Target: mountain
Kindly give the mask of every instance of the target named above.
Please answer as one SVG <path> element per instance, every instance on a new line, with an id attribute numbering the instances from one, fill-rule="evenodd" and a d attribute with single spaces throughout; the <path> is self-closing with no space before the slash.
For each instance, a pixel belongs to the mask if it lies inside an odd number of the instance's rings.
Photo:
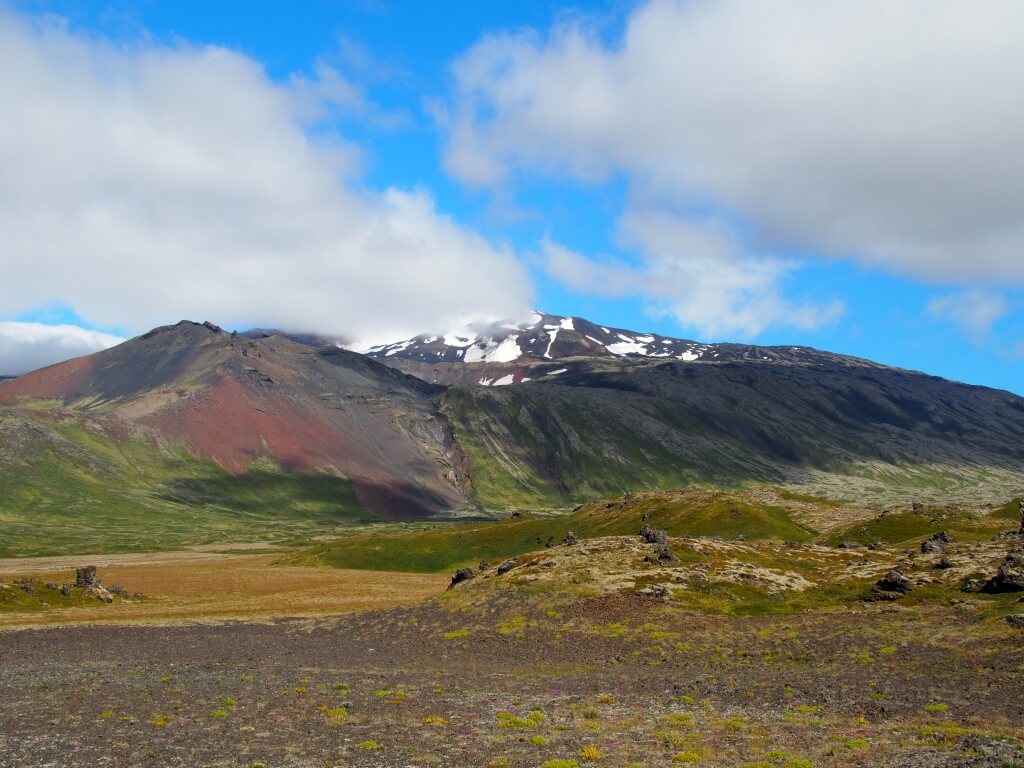
<path id="1" fill-rule="evenodd" d="M 360 355 L 335 347 L 315 349 L 279 336 L 252 339 L 224 331 L 209 323 L 184 322 L 155 330 L 110 349 L 31 373 L 0 385 L 0 405 L 49 402 L 58 409 L 52 419 L 73 419 L 85 427 L 122 442 L 134 437 L 183 447 L 191 456 L 211 462 L 235 477 L 244 476 L 254 462 L 268 459 L 290 473 L 331 473 L 349 484 L 360 505 L 373 514 L 388 517 L 415 517 L 435 514 L 464 504 L 446 457 L 446 434 L 433 401 L 440 389 Z"/>
<path id="2" fill-rule="evenodd" d="M 869 362 L 798 346 L 766 347 L 738 344 L 710 344 L 597 325 L 585 319 L 536 312 L 521 321 L 510 320 L 474 325 L 439 335 L 423 335 L 362 350 L 366 355 L 431 382 L 501 386 L 564 373 L 574 369 L 577 360 L 636 360 L 720 363 L 747 361 L 827 365 L 841 359 L 851 366 L 872 366 Z"/>
<path id="3" fill-rule="evenodd" d="M 732 485 L 754 482 L 801 484 L 840 496 L 881 502 L 918 493 L 966 500 L 979 493 L 995 501 L 1005 488 L 1020 488 L 1024 467 L 1024 400 L 1009 393 L 961 384 L 852 357 L 797 346 L 769 347 L 735 344 L 707 344 L 597 325 L 584 319 L 536 313 L 522 321 L 499 322 L 440 335 L 425 335 L 368 349 L 366 355 L 431 382 L 450 386 L 441 398 L 441 411 L 452 424 L 454 437 L 470 461 L 468 480 L 477 499 L 493 504 L 524 504 L 603 496 L 631 488 L 658 488 L 697 483 Z"/>
<path id="4" fill-rule="evenodd" d="M 215 540 L 309 523 L 301 530 L 366 520 L 426 518 L 466 511 L 517 508 L 564 509 L 580 502 L 626 492 L 696 485 L 738 488 L 769 484 L 871 507 L 926 499 L 940 504 L 997 501 L 1024 492 L 1024 398 L 801 347 L 713 346 L 597 326 L 582 319 L 540 315 L 525 322 L 500 324 L 467 335 L 423 336 L 360 354 L 302 336 L 295 340 L 266 330 L 245 336 L 190 322 L 159 328 L 116 347 L 0 383 L 0 541 L 34 542 L 41 527 L 86 542 L 113 530 L 121 538 L 141 535 L 174 541 Z"/>

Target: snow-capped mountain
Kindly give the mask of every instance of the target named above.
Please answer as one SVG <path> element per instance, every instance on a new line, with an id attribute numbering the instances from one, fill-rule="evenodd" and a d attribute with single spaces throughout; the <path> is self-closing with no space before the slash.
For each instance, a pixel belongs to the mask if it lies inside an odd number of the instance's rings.
<path id="1" fill-rule="evenodd" d="M 743 360 L 813 363 L 841 357 L 804 347 L 763 347 L 739 344 L 710 344 L 598 325 L 578 317 L 567 317 L 536 312 L 521 321 L 505 321 L 469 327 L 439 335 L 426 335 L 360 350 L 369 356 L 387 362 L 407 361 L 419 364 L 467 363 L 505 364 L 534 364 L 581 357 L 628 358 L 693 362 L 724 362 Z"/>

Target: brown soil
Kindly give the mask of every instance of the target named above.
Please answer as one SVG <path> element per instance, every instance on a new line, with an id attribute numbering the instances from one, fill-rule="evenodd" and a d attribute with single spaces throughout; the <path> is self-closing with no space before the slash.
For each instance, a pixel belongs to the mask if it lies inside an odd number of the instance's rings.
<path id="1" fill-rule="evenodd" d="M 1023 761 L 1024 709 L 1018 679 L 1024 660 L 1024 634 L 1001 623 L 980 622 L 969 608 L 879 606 L 777 617 L 738 618 L 691 613 L 660 601 L 629 595 L 584 599 L 540 613 L 509 595 L 496 595 L 494 602 L 469 611 L 448 597 L 413 606 L 320 619 L 148 627 L 80 626 L 3 632 L 4 663 L 0 668 L 0 767 L 60 766 L 506 766 L 532 768 L 557 759 L 608 766 L 901 766 L 1006 768 Z"/>

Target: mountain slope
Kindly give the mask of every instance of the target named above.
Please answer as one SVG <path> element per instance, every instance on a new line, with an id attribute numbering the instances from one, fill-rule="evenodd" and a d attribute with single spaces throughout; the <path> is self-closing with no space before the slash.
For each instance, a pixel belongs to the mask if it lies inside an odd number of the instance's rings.
<path id="1" fill-rule="evenodd" d="M 454 424 L 454 435 L 476 469 L 472 476 L 478 499 L 495 504 L 554 503 L 558 498 L 585 499 L 641 488 L 660 488 L 697 483 L 732 485 L 755 482 L 809 484 L 837 498 L 908 498 L 915 494 L 999 498 L 1024 489 L 1024 400 L 1009 393 L 953 383 L 935 377 L 838 359 L 833 362 L 794 363 L 765 360 L 742 360 L 723 363 L 581 360 L 570 370 L 507 388 L 452 386 L 441 397 L 442 411 Z"/>
<path id="2" fill-rule="evenodd" d="M 209 460 L 236 477 L 245 475 L 253 462 L 268 458 L 292 473 L 330 473 L 350 484 L 360 504 L 376 515 L 406 517 L 430 515 L 464 504 L 446 457 L 446 434 L 431 402 L 438 389 L 359 355 L 336 348 L 317 350 L 281 337 L 250 339 L 227 333 L 213 325 L 184 322 L 152 331 L 115 348 L 38 371 L 0 386 L 0 406 L 51 400 L 63 418 L 72 418 L 119 439 L 144 436 L 156 442 L 183 446 L 193 457 Z"/>

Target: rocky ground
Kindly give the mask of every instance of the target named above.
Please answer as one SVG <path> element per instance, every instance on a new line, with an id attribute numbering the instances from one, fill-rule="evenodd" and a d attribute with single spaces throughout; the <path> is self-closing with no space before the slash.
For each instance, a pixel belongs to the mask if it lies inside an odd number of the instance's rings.
<path id="1" fill-rule="evenodd" d="M 1016 539 L 972 545 L 939 542 L 944 553 L 758 545 L 704 540 L 670 540 L 671 560 L 660 556 L 665 544 L 655 535 L 589 540 L 521 556 L 507 564 L 489 565 L 439 598 L 390 610 L 311 619 L 168 626 L 72 626 L 4 632 L 0 681 L 0 768 L 39 766 L 472 766 L 478 768 L 570 768 L 574 766 L 745 766 L 752 768 L 967 766 L 1002 768 L 1024 765 L 1024 633 L 1006 619 L 1024 610 L 1017 592 L 960 591 L 975 572 L 1014 579 Z M 896 566 L 910 587 L 908 592 L 874 589 Z M 944 556 L 952 567 L 932 568 Z"/>

